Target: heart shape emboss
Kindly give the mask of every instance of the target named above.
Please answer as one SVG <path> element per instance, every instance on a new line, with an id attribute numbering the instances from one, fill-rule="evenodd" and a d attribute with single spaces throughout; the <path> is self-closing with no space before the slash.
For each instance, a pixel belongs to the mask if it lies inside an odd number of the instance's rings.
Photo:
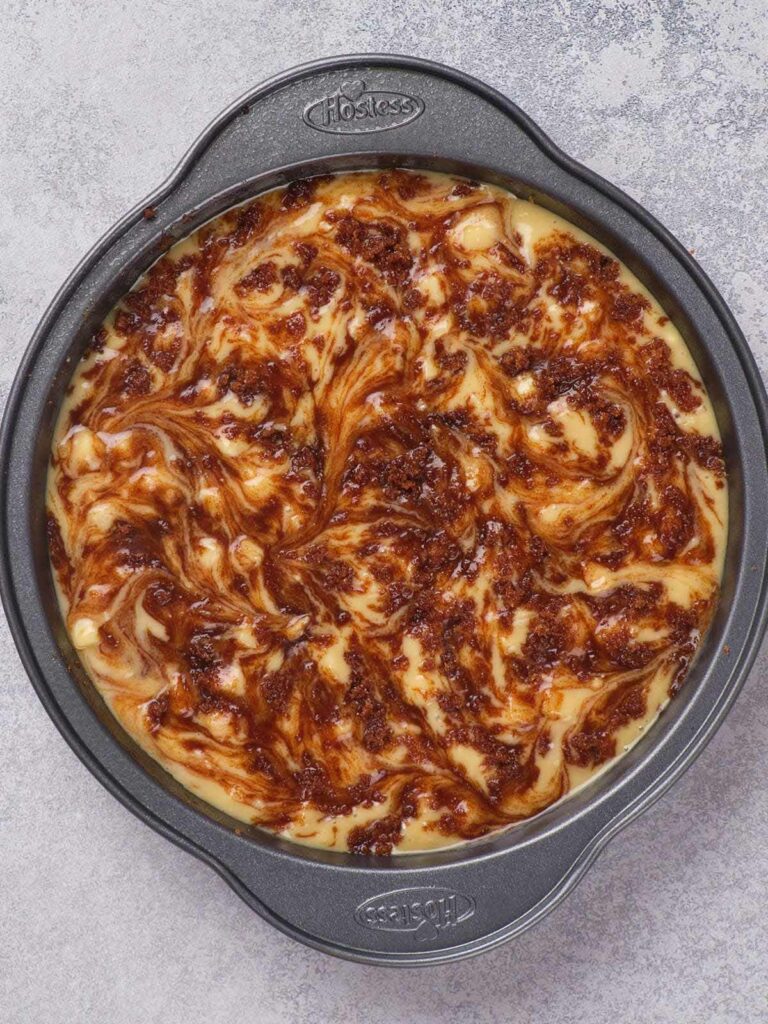
<path id="1" fill-rule="evenodd" d="M 345 82 L 343 83 L 340 90 L 341 94 L 345 96 L 351 101 L 355 101 L 362 95 L 365 90 L 365 82 L 361 80 L 355 80 L 357 81 Z"/>

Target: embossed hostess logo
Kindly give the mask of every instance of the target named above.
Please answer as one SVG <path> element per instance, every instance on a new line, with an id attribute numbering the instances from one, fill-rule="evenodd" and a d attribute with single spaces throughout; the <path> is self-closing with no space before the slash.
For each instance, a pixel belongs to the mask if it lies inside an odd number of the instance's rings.
<path id="1" fill-rule="evenodd" d="M 311 103 L 304 111 L 303 119 L 309 126 L 322 131 L 341 134 L 358 134 L 386 130 L 410 123 L 424 112 L 425 106 L 421 99 L 402 93 L 378 89 L 368 90 L 363 80 L 353 80 L 342 84 L 337 92 Z"/>
<path id="2" fill-rule="evenodd" d="M 444 930 L 454 928 L 473 916 L 475 912 L 475 900 L 451 889 L 426 887 L 402 889 L 372 897 L 359 905 L 355 912 L 355 920 L 364 927 L 377 931 L 410 932 L 414 934 L 414 941 L 434 941 Z"/>

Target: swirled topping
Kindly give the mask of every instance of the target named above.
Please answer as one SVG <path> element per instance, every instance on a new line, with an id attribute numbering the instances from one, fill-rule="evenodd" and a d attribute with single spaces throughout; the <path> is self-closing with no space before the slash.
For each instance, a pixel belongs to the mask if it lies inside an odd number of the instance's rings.
<path id="1" fill-rule="evenodd" d="M 69 635 L 94 683 L 129 734 L 183 784 L 229 814 L 308 844 L 375 854 L 445 845 L 476 837 L 538 812 L 578 786 L 629 746 L 681 684 L 717 600 L 727 515 L 724 465 L 713 409 L 682 337 L 640 283 L 606 250 L 557 216 L 497 188 L 442 175 L 395 171 L 299 181 L 219 217 L 170 249 L 112 311 L 77 368 L 55 433 L 48 493 L 50 552 Z"/>

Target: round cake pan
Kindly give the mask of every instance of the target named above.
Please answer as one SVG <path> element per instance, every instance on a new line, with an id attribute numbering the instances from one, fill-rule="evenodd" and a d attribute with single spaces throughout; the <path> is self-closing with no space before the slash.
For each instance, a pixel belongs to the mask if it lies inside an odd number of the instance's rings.
<path id="1" fill-rule="evenodd" d="M 498 93 L 457 71 L 406 57 L 361 55 L 328 59 L 290 71 L 252 90 L 208 126 L 167 182 L 126 216 L 97 244 L 65 282 L 41 321 L 18 372 L 4 417 L 0 457 L 0 574 L 4 605 L 21 657 L 44 707 L 79 758 L 118 799 L 152 827 L 213 867 L 252 908 L 287 934 L 326 952 L 364 962 L 399 965 L 433 964 L 471 955 L 509 939 L 537 921 L 566 895 L 611 836 L 648 806 L 688 767 L 722 721 L 754 659 L 766 620 L 768 470 L 766 466 L 766 398 L 755 363 L 733 317 L 706 276 L 671 234 L 622 192 L 562 154 L 520 109 Z M 85 344 L 109 309 L 147 267 L 179 238 L 232 205 L 294 178 L 322 172 L 393 166 L 427 168 L 465 175 L 503 186 L 556 212 L 599 239 L 621 258 L 661 302 L 683 334 L 711 394 L 725 447 L 730 495 L 730 525 L 722 595 L 715 618 L 683 688 L 640 742 L 579 792 L 526 822 L 483 840 L 437 853 L 365 858 L 304 848 L 227 818 L 185 791 L 133 743 L 106 709 L 68 640 L 55 598 L 46 545 L 44 495 L 52 431 L 64 390 Z"/>

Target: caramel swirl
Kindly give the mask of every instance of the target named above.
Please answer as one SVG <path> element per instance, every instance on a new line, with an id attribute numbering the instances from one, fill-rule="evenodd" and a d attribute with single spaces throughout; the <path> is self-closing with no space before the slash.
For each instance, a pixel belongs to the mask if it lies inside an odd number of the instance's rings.
<path id="1" fill-rule="evenodd" d="M 55 433 L 48 491 L 50 553 L 69 634 L 98 690 L 129 734 L 183 784 L 229 814 L 305 843 L 378 855 L 469 840 L 536 813 L 582 783 L 632 743 L 681 684 L 717 600 L 727 516 L 724 464 L 712 407 L 687 348 L 657 303 L 610 253 L 561 218 L 497 188 L 442 175 L 393 171 L 299 181 L 225 214 L 171 248 L 112 311 L 76 370 Z"/>

